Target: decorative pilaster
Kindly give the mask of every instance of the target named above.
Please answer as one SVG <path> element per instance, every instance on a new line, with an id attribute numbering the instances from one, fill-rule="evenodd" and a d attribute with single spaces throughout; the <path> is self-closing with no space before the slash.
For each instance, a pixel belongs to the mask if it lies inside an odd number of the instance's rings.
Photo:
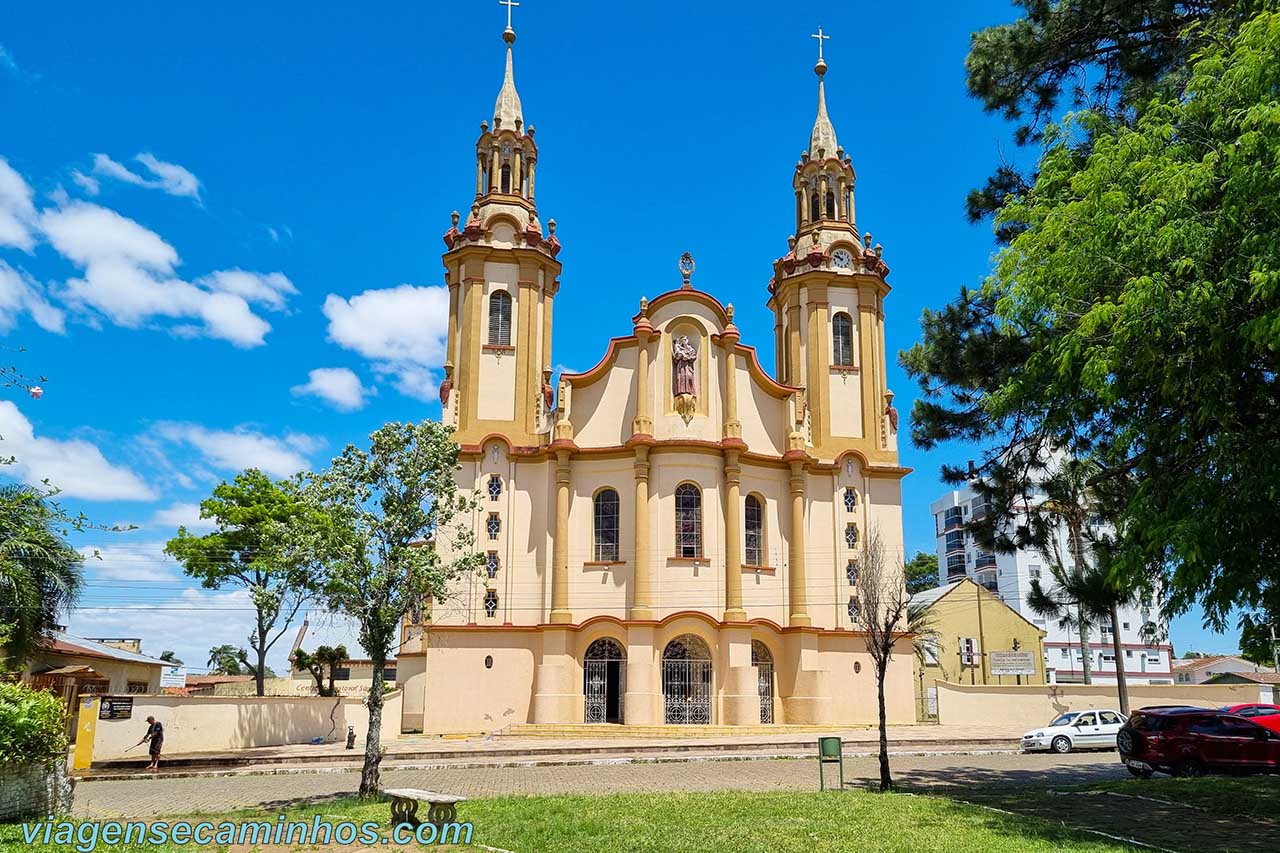
<path id="1" fill-rule="evenodd" d="M 739 450 L 726 450 L 724 459 L 725 501 L 725 528 L 726 532 L 725 555 L 725 609 L 723 618 L 725 622 L 746 621 L 746 614 L 742 604 L 742 570 L 741 561 L 742 531 L 740 503 L 740 479 Z"/>
<path id="2" fill-rule="evenodd" d="M 568 528 L 570 476 L 570 453 L 566 450 L 557 450 L 556 455 L 556 497 L 555 534 L 552 573 L 552 607 L 549 622 L 559 624 L 568 624 L 573 622 L 568 602 Z"/>
<path id="3" fill-rule="evenodd" d="M 627 616 L 632 620 L 653 620 L 650 550 L 649 499 L 649 446 L 641 444 L 635 448 L 634 479 L 634 564 L 632 586 L 632 603 Z"/>
<path id="4" fill-rule="evenodd" d="M 790 491 L 792 503 L 790 540 L 789 545 L 789 627 L 808 627 L 811 623 L 807 608 L 804 537 L 806 486 L 806 475 L 803 461 L 793 459 L 790 464 Z"/>
<path id="5" fill-rule="evenodd" d="M 815 444 L 823 445 L 830 434 L 829 420 L 830 416 L 828 401 L 829 391 L 828 377 L 830 338 L 828 314 L 827 290 L 825 285 L 810 284 L 807 295 L 808 321 L 806 348 L 808 357 L 806 386 L 811 418 L 811 427 Z"/>
<path id="6" fill-rule="evenodd" d="M 880 444 L 881 394 L 876 388 L 878 384 L 875 363 L 875 343 L 877 339 L 875 293 L 870 287 L 859 288 L 859 316 L 860 362 L 862 383 L 863 435 L 879 449 Z"/>
<path id="7" fill-rule="evenodd" d="M 652 435 L 653 423 L 650 411 L 651 403 L 651 393 L 649 385 L 649 376 L 650 358 L 649 343 L 654 335 L 654 330 L 647 316 L 647 299 L 641 297 L 639 312 L 633 320 L 633 333 L 637 339 L 637 364 L 636 403 L 632 426 L 632 434 L 638 436 Z"/>
<path id="8" fill-rule="evenodd" d="M 730 303 L 726 310 L 728 321 L 720 339 L 725 351 L 725 405 L 722 438 L 727 442 L 741 443 L 742 428 L 738 417 L 737 396 L 736 349 L 741 334 L 733 322 L 734 307 Z"/>

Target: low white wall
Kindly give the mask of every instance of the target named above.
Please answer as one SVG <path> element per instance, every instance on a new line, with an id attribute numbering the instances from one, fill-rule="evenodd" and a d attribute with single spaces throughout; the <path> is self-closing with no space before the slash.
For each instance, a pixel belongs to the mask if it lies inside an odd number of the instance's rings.
<path id="1" fill-rule="evenodd" d="M 1042 725 L 1061 713 L 1096 708 L 1118 708 L 1116 685 L 1091 685 L 1069 684 L 1017 686 L 965 685 L 937 681 L 938 721 L 945 725 L 990 726 L 1025 726 L 1029 728 Z M 1212 708 L 1233 704 L 1259 701 L 1259 685 L 1128 685 L 1131 710 L 1156 705 L 1185 705 Z"/>
<path id="2" fill-rule="evenodd" d="M 146 716 L 154 716 L 165 728 L 164 750 L 165 754 L 237 750 L 247 748 L 309 743 L 317 736 L 331 742 L 344 742 L 348 726 L 354 726 L 359 746 L 364 744 L 368 721 L 368 712 L 360 698 L 177 696 L 134 696 L 131 720 L 96 720 L 93 761 L 126 757 L 146 757 L 146 745 L 127 751 L 146 733 Z M 399 734 L 401 699 L 399 691 L 387 694 L 384 700 L 382 740 L 392 739 Z"/>

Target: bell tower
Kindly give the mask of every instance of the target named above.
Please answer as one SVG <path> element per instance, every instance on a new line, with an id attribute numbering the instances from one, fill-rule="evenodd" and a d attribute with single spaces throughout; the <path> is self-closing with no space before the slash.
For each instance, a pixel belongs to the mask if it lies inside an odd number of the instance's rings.
<path id="1" fill-rule="evenodd" d="M 818 40 L 818 58 L 814 71 L 818 78 L 817 112 L 808 143 L 793 171 L 796 231 L 788 240 L 788 252 L 775 262 L 768 303 L 775 316 L 776 369 L 781 382 L 805 388 L 804 410 L 798 417 L 807 444 L 819 458 L 833 458 L 852 446 L 873 460 L 896 461 L 896 442 L 886 426 L 891 400 L 886 389 L 883 299 L 889 290 L 881 247 L 871 248 L 870 232 L 859 238 L 855 212 L 856 174 L 850 158 L 839 142 L 827 110 L 823 43 L 830 38 L 820 28 L 812 37 Z"/>
<path id="2" fill-rule="evenodd" d="M 535 203 L 535 180 L 538 157 L 534 126 L 526 125 L 514 79 L 513 48 L 517 36 L 511 24 L 512 0 L 504 0 L 507 10 L 505 71 L 490 123 L 482 120 L 476 145 L 475 195 L 462 226 L 457 210 L 443 239 L 447 248 L 443 258 L 450 298 L 445 374 L 440 390 L 443 422 L 455 426 L 457 442 L 474 445 L 489 434 L 502 434 L 515 446 L 546 444 L 552 423 L 551 354 L 553 300 L 559 288 L 559 246 L 553 219 L 541 225 Z"/>

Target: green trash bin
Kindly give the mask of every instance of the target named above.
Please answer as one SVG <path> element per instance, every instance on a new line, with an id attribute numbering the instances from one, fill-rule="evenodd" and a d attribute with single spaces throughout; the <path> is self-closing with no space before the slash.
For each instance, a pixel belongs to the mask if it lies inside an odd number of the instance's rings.
<path id="1" fill-rule="evenodd" d="M 825 789 L 824 765 L 833 763 L 838 765 L 839 770 L 840 790 L 844 789 L 842 739 L 836 735 L 818 738 L 819 758 L 819 771 L 820 791 Z"/>

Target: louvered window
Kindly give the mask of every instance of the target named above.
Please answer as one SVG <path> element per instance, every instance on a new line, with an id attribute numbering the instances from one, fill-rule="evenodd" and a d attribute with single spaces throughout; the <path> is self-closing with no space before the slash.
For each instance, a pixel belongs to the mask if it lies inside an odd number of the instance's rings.
<path id="1" fill-rule="evenodd" d="M 832 319 L 833 363 L 839 366 L 849 366 L 853 365 L 852 352 L 852 320 L 849 314 L 842 312 L 837 312 Z"/>
<path id="2" fill-rule="evenodd" d="M 510 294 L 505 291 L 495 291 L 489 298 L 489 315 L 488 344 L 496 346 L 511 346 L 511 314 L 512 302 Z"/>

